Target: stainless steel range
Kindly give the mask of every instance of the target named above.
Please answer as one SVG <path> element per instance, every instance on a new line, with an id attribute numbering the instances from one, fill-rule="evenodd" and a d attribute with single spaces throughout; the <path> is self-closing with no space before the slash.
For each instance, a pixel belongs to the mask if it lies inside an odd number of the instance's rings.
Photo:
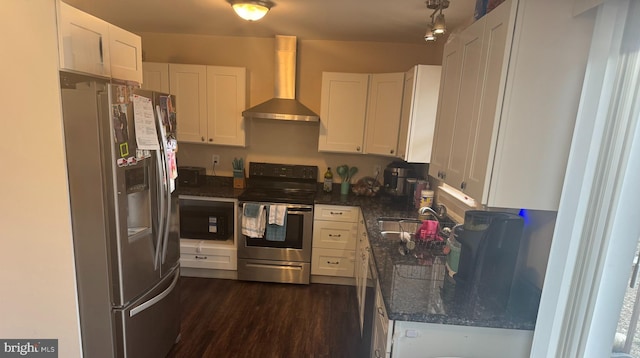
<path id="1" fill-rule="evenodd" d="M 316 193 L 318 176 L 318 168 L 314 166 L 292 165 L 250 162 L 247 189 L 239 196 L 238 227 L 240 238 L 238 249 L 238 279 L 242 280 L 289 283 L 308 284 L 310 279 L 310 271 L 314 198 Z M 269 213 L 278 211 L 282 214 L 284 209 L 284 221 L 280 227 L 266 224 L 263 236 L 242 220 L 245 215 L 253 220 L 261 219 L 268 222 Z M 269 230 L 278 231 L 278 235 L 270 235 Z"/>

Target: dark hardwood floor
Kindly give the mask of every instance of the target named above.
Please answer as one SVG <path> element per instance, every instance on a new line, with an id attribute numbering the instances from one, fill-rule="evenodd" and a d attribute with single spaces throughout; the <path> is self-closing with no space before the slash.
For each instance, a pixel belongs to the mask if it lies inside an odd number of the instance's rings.
<path id="1" fill-rule="evenodd" d="M 357 357 L 360 338 L 355 287 L 319 284 L 302 285 L 250 282 L 230 280 L 182 277 L 181 282 L 181 339 L 173 348 L 168 357 L 174 358 L 183 357 L 276 357 L 280 358 L 295 357 Z"/>

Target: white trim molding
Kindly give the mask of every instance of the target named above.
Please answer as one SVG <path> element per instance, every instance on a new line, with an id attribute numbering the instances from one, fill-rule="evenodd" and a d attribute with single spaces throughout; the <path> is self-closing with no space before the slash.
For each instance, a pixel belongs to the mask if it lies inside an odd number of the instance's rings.
<path id="1" fill-rule="evenodd" d="M 637 46 L 630 46 L 628 40 L 639 41 L 632 27 L 640 20 L 638 1 L 617 0 L 605 2 L 599 7 L 577 120 L 557 219 L 532 348 L 531 357 L 610 357 L 613 338 L 640 231 L 640 219 L 637 215 L 640 198 L 640 129 L 638 123 L 640 108 L 640 56 Z"/>

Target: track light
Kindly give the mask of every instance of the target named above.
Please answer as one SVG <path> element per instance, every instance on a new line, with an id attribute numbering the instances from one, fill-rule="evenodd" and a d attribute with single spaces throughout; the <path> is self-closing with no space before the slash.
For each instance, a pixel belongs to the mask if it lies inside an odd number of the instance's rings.
<path id="1" fill-rule="evenodd" d="M 424 38 L 427 42 L 436 40 L 436 36 L 446 33 L 446 27 L 444 15 L 442 10 L 449 7 L 449 0 L 427 0 L 426 3 L 428 9 L 434 10 L 430 16 L 431 20 Z"/>
<path id="2" fill-rule="evenodd" d="M 444 16 L 441 12 L 435 19 L 434 25 L 433 28 L 433 32 L 436 34 L 441 34 L 445 33 L 446 29 L 446 26 Z"/>
<path id="3" fill-rule="evenodd" d="M 430 41 L 435 41 L 436 38 L 432 30 L 430 29 L 428 29 L 424 36 L 425 41 L 429 42 Z"/>

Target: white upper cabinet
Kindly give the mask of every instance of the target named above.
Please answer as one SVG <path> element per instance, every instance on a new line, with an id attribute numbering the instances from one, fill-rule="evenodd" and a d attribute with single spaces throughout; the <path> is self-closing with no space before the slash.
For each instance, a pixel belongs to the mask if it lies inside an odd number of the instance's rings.
<path id="1" fill-rule="evenodd" d="M 245 132 L 244 119 L 241 112 L 246 109 L 247 105 L 246 100 L 246 69 L 235 67 L 207 66 L 207 128 L 208 138 L 212 140 L 212 144 L 238 146 L 245 147 Z"/>
<path id="2" fill-rule="evenodd" d="M 364 154 L 375 154 L 389 156 L 396 156 L 403 95 L 404 79 L 404 73 L 386 73 L 384 74 L 372 74 L 370 78 L 367 108 L 366 119 L 366 134 L 364 146 Z"/>
<path id="3" fill-rule="evenodd" d="M 433 144 L 436 119 L 436 113 L 440 86 L 441 66 L 427 65 L 417 65 L 405 73 L 401 119 L 398 138 L 398 157 L 408 162 L 429 163 Z"/>
<path id="4" fill-rule="evenodd" d="M 203 143 L 208 141 L 207 132 L 206 73 L 206 65 L 199 65 L 169 64 L 170 93 L 176 96 L 177 134 L 178 141 Z M 211 137 L 210 142 L 214 141 Z"/>
<path id="5" fill-rule="evenodd" d="M 318 151 L 373 154 L 391 156 L 396 156 L 399 124 L 402 104 L 404 73 L 372 74 L 337 73 L 324 72 L 323 75 L 321 101 L 321 118 Z"/>
<path id="6" fill-rule="evenodd" d="M 551 0 L 507 0 L 461 33 L 445 47 L 441 89 L 437 118 L 437 131 L 429 173 L 490 207 L 523 208 L 542 210 L 557 210 L 577 111 L 594 21 L 593 16 L 572 17 L 571 3 Z M 560 34 L 551 41 L 541 39 L 539 30 L 542 22 L 546 33 Z"/>
<path id="7" fill-rule="evenodd" d="M 362 153 L 367 103 L 367 97 L 369 78 L 369 74 L 334 73 L 324 72 L 322 78 L 321 109 L 321 116 L 318 149 L 320 151 L 354 153 Z"/>
<path id="8" fill-rule="evenodd" d="M 109 26 L 109 46 L 110 52 L 111 74 L 112 78 L 142 83 L 143 79 L 141 37 L 111 24 Z"/>
<path id="9" fill-rule="evenodd" d="M 58 29 L 59 51 L 60 68 L 70 70 L 107 77 L 111 77 L 111 67 L 109 45 L 109 23 L 62 2 L 58 2 Z"/>
<path id="10" fill-rule="evenodd" d="M 429 175 L 441 179 L 445 179 L 446 175 L 446 170 L 449 159 L 458 103 L 458 94 L 460 87 L 460 79 L 461 75 L 460 68 L 461 53 L 459 44 L 460 42 L 458 37 L 452 37 L 445 46 L 443 54 L 443 59 L 438 107 L 437 109 L 435 134 L 429 168 Z"/>
<path id="11" fill-rule="evenodd" d="M 62 2 L 58 2 L 58 32 L 60 68 L 83 73 L 142 83 L 142 63 L 141 40 L 140 36 L 131 33 Z"/>
<path id="12" fill-rule="evenodd" d="M 143 79 L 141 87 L 143 89 L 165 93 L 170 93 L 169 76 L 169 63 L 163 63 L 145 62 L 142 64 L 143 72 Z"/>
<path id="13" fill-rule="evenodd" d="M 176 95 L 176 107 L 178 118 L 177 136 L 179 141 L 220 145 L 245 146 L 245 132 L 242 112 L 246 107 L 246 68 L 197 65 L 169 64 L 169 73 L 170 93 Z"/>

